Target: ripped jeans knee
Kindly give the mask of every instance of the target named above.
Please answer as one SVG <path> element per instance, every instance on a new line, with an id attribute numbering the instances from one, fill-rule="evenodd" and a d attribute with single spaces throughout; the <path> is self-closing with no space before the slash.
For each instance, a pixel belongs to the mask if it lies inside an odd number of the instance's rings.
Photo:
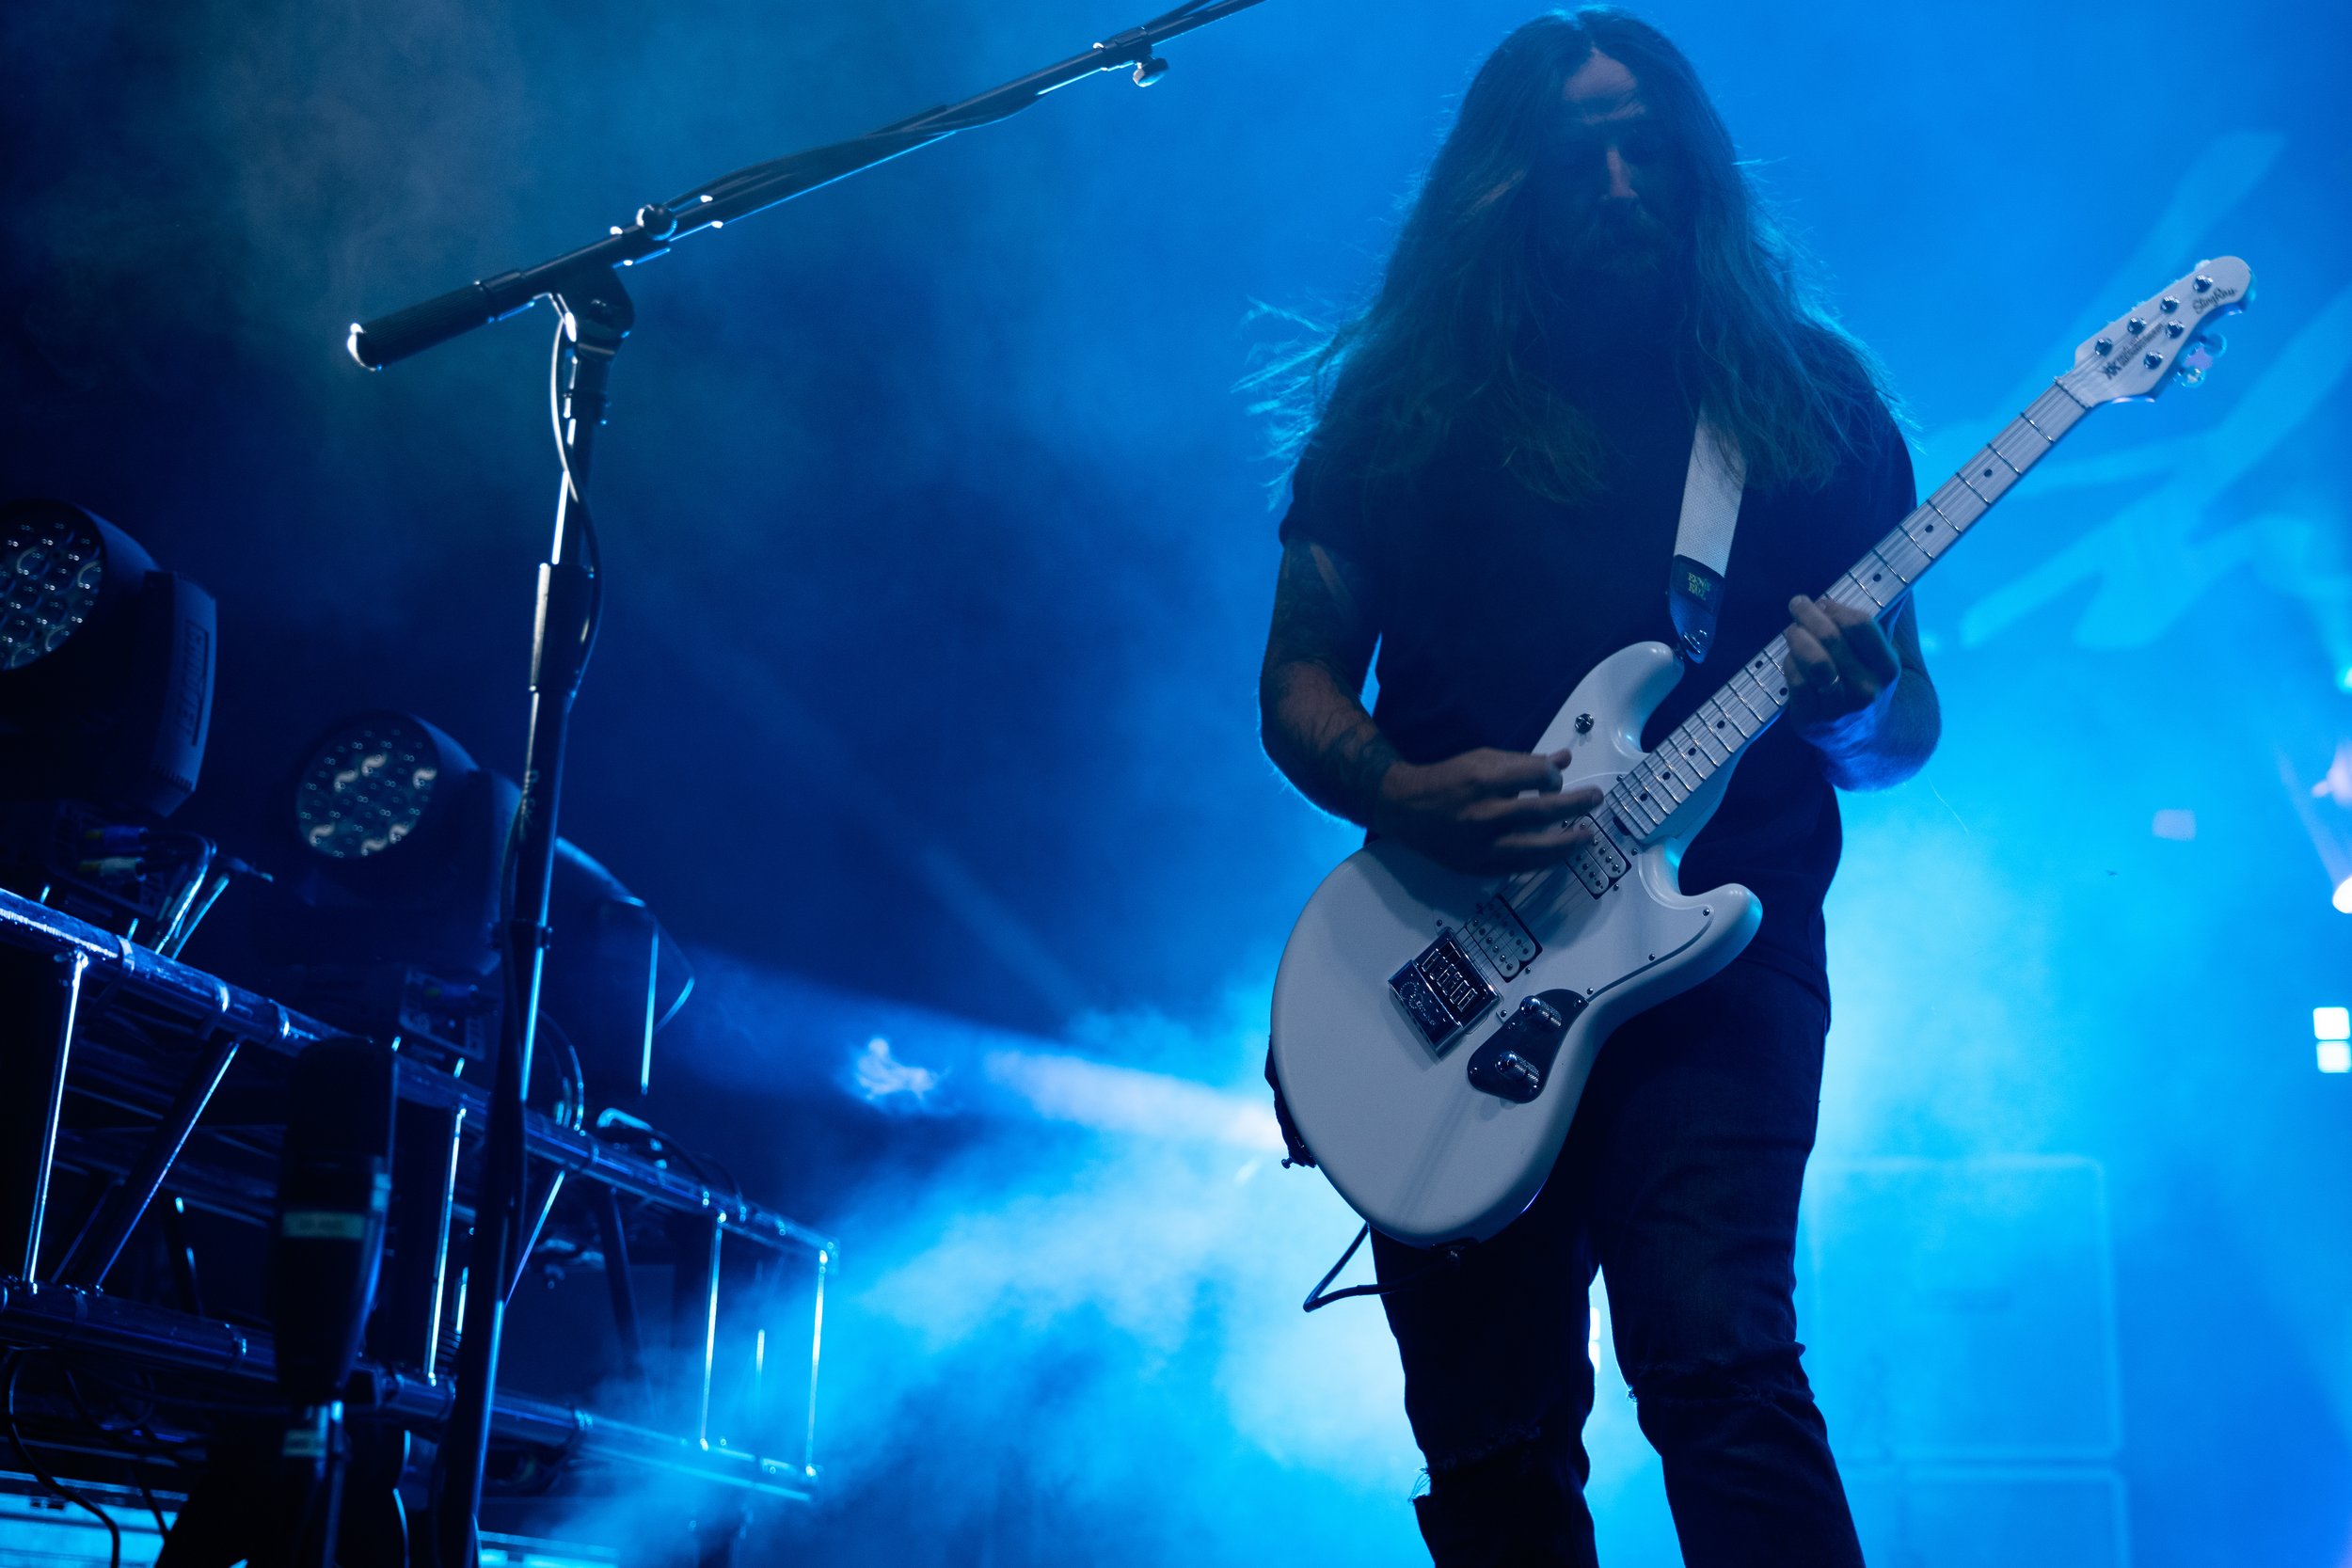
<path id="1" fill-rule="evenodd" d="M 1595 1561 L 1592 1523 L 1582 1497 L 1589 1467 L 1574 1416 L 1511 1435 L 1473 1457 L 1453 1463 L 1431 1462 L 1429 1493 L 1413 1500 L 1420 1528 L 1437 1568 L 1589 1568 Z"/>
<path id="2" fill-rule="evenodd" d="M 1670 1464 L 1679 1456 L 1735 1448 L 1784 1434 L 1802 1437 L 1806 1447 L 1826 1442 L 1826 1433 L 1801 1364 L 1802 1346 L 1793 1343 L 1753 1354 L 1643 1367 L 1629 1377 L 1643 1432 Z"/>

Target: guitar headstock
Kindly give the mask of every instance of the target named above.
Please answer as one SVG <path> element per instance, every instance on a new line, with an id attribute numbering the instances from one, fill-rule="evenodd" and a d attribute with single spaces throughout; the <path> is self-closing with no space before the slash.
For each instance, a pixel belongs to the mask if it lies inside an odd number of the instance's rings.
<path id="1" fill-rule="evenodd" d="M 2085 404 L 2154 398 L 2175 375 L 2185 385 L 2197 385 L 2225 346 L 2215 329 L 2220 320 L 2244 309 L 2253 294 L 2253 277 L 2243 260 L 2227 256 L 2208 261 L 2109 324 L 2078 347 L 2074 366 L 2058 379 Z"/>

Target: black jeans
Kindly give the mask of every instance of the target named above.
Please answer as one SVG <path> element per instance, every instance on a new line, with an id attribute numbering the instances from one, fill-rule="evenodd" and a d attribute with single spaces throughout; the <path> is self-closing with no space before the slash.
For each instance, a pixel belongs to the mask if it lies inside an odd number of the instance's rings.
<path id="1" fill-rule="evenodd" d="M 1736 962 L 1721 975 L 1623 1025 L 1601 1051 L 1553 1175 L 1529 1212 L 1451 1270 L 1439 1270 L 1383 1299 L 1404 1364 L 1407 1417 L 1431 1470 L 1430 1493 L 1416 1503 L 1438 1568 L 1520 1568 L 1596 1562 L 1592 1522 L 1581 1494 L 1590 1468 L 1580 1433 L 1596 1393 L 1588 1343 L 1588 1293 L 1597 1267 L 1607 1282 L 1617 1357 L 1637 1400 L 1640 1427 L 1658 1450 L 1685 1561 L 1695 1568 L 1765 1564 L 1860 1568 L 1853 1525 L 1795 1341 L 1793 1252 L 1801 1182 L 1817 1123 L 1827 1009 L 1804 983 L 1763 965 Z M 1422 1269 L 1429 1255 L 1375 1233 L 1375 1262 L 1384 1283 Z"/>

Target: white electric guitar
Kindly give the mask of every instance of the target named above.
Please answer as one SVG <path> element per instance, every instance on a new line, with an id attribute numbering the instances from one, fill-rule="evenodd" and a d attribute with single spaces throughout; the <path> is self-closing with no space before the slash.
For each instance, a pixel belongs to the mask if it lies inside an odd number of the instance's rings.
<path id="1" fill-rule="evenodd" d="M 1497 881 L 1456 874 L 1394 844 L 1375 843 L 1341 863 L 1317 889 L 1288 940 L 1273 990 L 1272 1055 L 1288 1108 L 1321 1169 L 1371 1227 L 1416 1246 L 1488 1238 L 1530 1204 L 1556 1161 L 1597 1050 L 1625 1020 L 1714 975 L 1745 947 L 1761 919 L 1758 897 L 1736 883 L 1688 895 L 1677 885 L 1681 852 L 1714 813 L 1739 756 L 1779 715 L 1788 696 L 1776 638 L 1646 755 L 1639 743 L 1649 717 L 1681 677 L 1680 657 L 1661 642 L 1638 643 L 1613 655 L 1581 680 L 1534 750 L 1575 752 L 1565 786 L 1599 785 L 1605 800 L 1591 815 L 1596 836 L 1565 864 Z M 2241 260 L 2208 261 L 2082 344 L 2067 372 L 1830 588 L 1827 598 L 1890 616 L 1916 580 L 2094 406 L 2155 396 L 2172 376 L 2194 385 L 2220 347 L 2210 328 L 2249 302 L 2253 279 Z"/>

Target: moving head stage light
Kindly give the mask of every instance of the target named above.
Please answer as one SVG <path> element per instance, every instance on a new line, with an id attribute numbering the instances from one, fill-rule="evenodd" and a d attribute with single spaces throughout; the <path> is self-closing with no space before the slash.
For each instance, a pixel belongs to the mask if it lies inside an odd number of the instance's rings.
<path id="1" fill-rule="evenodd" d="M 206 839 L 160 826 L 196 787 L 209 728 L 215 646 L 215 602 L 202 588 L 161 569 L 140 546 L 91 512 L 64 502 L 34 499 L 0 505 L 0 883 L 174 955 L 225 885 L 231 867 Z"/>
<path id="2" fill-rule="evenodd" d="M 209 725 L 215 641 L 215 604 L 203 588 L 158 569 L 152 558 L 128 536 L 83 508 L 57 501 L 25 499 L 0 507 L 0 787 L 10 799 L 68 798 L 162 816 L 176 809 L 196 787 Z"/>
<path id="3" fill-rule="evenodd" d="M 304 752 L 271 828 L 288 873 L 262 917 L 258 945 L 264 959 L 290 970 L 301 1004 L 355 1029 L 439 1044 L 456 1060 L 486 1060 L 503 1003 L 499 936 L 509 877 L 507 840 L 520 795 L 514 782 L 480 766 L 450 735 L 415 715 L 380 710 L 336 723 Z M 693 982 L 689 966 L 649 910 L 598 862 L 567 841 L 559 841 L 541 1012 L 580 1058 L 584 1088 L 607 1100 L 649 1087 L 654 1035 L 683 1005 Z"/>

